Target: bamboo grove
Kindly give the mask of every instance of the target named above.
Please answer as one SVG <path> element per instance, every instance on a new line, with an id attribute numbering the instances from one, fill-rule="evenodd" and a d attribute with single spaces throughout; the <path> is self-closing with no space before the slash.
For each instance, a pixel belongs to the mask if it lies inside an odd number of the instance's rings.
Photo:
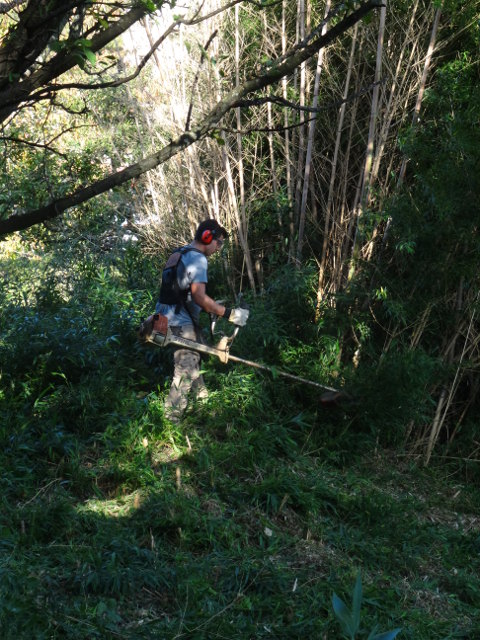
<path id="1" fill-rule="evenodd" d="M 479 187 L 473 148 L 463 137 L 474 124 L 476 67 L 470 53 L 458 49 L 460 34 L 467 32 L 477 11 L 460 6 L 443 7 L 431 2 L 385 3 L 369 21 L 359 21 L 345 37 L 296 69 L 292 75 L 234 110 L 213 139 L 191 148 L 169 168 L 161 167 L 148 180 L 150 198 L 139 197 L 139 211 L 149 210 L 161 224 L 175 218 L 175 211 L 187 212 L 192 227 L 199 215 L 219 217 L 238 230 L 240 269 L 251 290 L 262 291 L 272 269 L 285 262 L 299 266 L 313 260 L 317 271 L 317 318 L 323 306 L 336 306 L 341 314 L 364 315 L 368 334 L 375 335 L 378 363 L 404 358 L 404 350 L 434 355 L 444 374 L 430 383 L 418 379 L 432 405 L 424 424 L 409 420 L 405 438 L 428 462 L 438 438 L 452 442 L 466 417 L 473 415 L 478 387 L 478 279 L 476 273 L 478 242 L 478 216 L 474 202 Z M 237 7 L 202 27 L 197 43 L 205 43 L 216 28 L 224 36 L 215 38 L 208 49 L 209 62 L 191 72 L 204 74 L 203 88 L 193 97 L 182 70 L 173 88 L 177 108 L 170 123 L 184 122 L 190 105 L 204 111 L 221 95 L 225 82 L 239 85 L 247 74 L 284 55 L 293 41 L 300 41 L 328 16 L 332 6 L 298 1 L 296 8 L 289 2 L 260 13 L 256 7 Z M 369 338 L 347 321 L 342 337 L 346 358 L 370 360 Z M 458 72 L 464 96 L 450 94 L 450 108 L 457 112 L 462 131 L 441 123 L 450 83 Z M 160 201 L 169 178 L 167 172 L 175 171 L 182 181 L 181 200 Z M 434 185 L 440 176 L 422 174 L 448 171 L 449 177 L 444 180 L 441 194 Z M 147 230 L 152 249 L 160 234 L 154 223 Z M 469 123 L 465 108 L 474 117 Z"/>
<path id="2" fill-rule="evenodd" d="M 228 258 L 232 272 L 230 290 L 246 289 L 261 300 L 278 271 L 314 269 L 312 323 L 335 322 L 339 344 L 338 362 L 371 372 L 369 395 L 383 394 L 387 404 L 397 380 L 391 372 L 414 379 L 412 397 L 422 410 L 406 412 L 401 441 L 428 463 L 439 441 L 449 450 L 463 435 L 466 450 L 475 442 L 474 416 L 478 408 L 480 349 L 478 314 L 479 133 L 478 2 L 416 0 L 372 3 L 363 15 L 328 40 L 329 34 L 363 3 L 281 2 L 208 4 L 183 10 L 158 3 L 118 3 L 118 8 L 80 3 L 65 25 L 59 18 L 54 48 L 48 38 L 37 69 L 10 68 L 3 58 L 2 219 L 49 206 L 50 232 L 63 228 L 59 214 L 77 204 L 64 218 L 95 207 L 92 198 L 122 184 L 124 189 L 106 196 L 142 242 L 144 255 L 160 255 L 180 237 L 188 238 L 198 219 L 215 217 L 236 233 Z M 15 53 L 15 22 L 32 3 L 3 3 L 2 35 Z M 94 31 L 101 23 L 106 34 L 117 17 L 137 27 L 120 42 Z M 51 55 L 61 56 L 63 89 L 56 87 L 59 77 L 46 77 L 44 86 L 33 84 L 36 77 L 47 71 Z M 23 103 L 14 90 L 18 77 L 33 87 Z M 318 41 L 317 51 L 293 64 L 294 56 Z M 275 75 L 282 64 L 292 64 L 288 72 Z M 75 55 L 79 66 L 65 62 Z M 25 232 L 35 238 L 36 226 Z"/>

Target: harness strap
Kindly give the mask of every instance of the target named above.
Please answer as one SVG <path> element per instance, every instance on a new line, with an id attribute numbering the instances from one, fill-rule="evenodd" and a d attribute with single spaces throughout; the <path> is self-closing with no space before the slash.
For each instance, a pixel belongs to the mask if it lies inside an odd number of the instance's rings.
<path id="1" fill-rule="evenodd" d="M 186 289 L 181 289 L 178 280 L 178 267 L 183 256 L 190 251 L 203 252 L 193 247 L 187 246 L 176 250 L 171 254 L 166 263 L 162 275 L 162 286 L 160 291 L 159 300 L 162 303 L 171 305 L 175 304 L 175 314 L 178 314 L 183 307 L 190 317 L 195 328 L 198 328 L 198 324 L 194 319 L 192 312 L 189 306 L 193 302 L 187 298 L 191 292 L 191 285 Z M 162 291 L 163 287 L 163 275 L 167 269 L 175 269 L 174 278 L 169 291 Z"/>

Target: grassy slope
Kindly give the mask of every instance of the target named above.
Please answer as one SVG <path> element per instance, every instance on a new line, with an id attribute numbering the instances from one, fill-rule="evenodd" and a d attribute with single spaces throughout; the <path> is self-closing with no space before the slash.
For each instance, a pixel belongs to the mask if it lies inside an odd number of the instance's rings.
<path id="1" fill-rule="evenodd" d="M 311 390 L 260 375 L 251 370 L 208 362 L 206 377 L 212 395 L 206 406 L 192 407 L 180 428 L 163 420 L 161 383 L 169 359 L 159 351 L 144 353 L 136 346 L 130 309 L 140 306 L 136 294 L 117 289 L 100 274 L 97 289 L 67 306 L 55 299 L 47 286 L 37 306 L 24 306 L 9 292 L 2 316 L 0 403 L 1 468 L 0 555 L 0 636 L 2 640 L 69 638 L 330 638 L 343 638 L 331 606 L 334 591 L 348 602 L 359 571 L 364 585 L 361 639 L 377 624 L 380 632 L 402 626 L 399 638 L 427 640 L 480 637 L 479 492 L 453 469 L 419 469 L 408 459 L 376 451 L 372 441 L 356 432 L 356 415 L 318 408 Z M 253 352 L 240 343 L 233 350 L 248 358 Z"/>
<path id="2" fill-rule="evenodd" d="M 348 599 L 358 571 L 362 573 L 365 594 L 364 627 L 372 627 L 377 621 L 383 631 L 401 625 L 403 638 L 475 637 L 480 631 L 477 603 L 480 596 L 478 494 L 457 477 L 441 477 L 441 473 L 421 472 L 381 455 L 356 456 L 329 451 L 330 438 L 322 438 L 324 415 L 282 418 L 272 410 L 270 421 L 255 403 L 262 391 L 260 379 L 236 370 L 223 379 L 208 408 L 196 408 L 178 429 L 163 423 L 160 399 L 154 392 L 141 399 L 133 387 L 122 389 L 126 396 L 119 410 L 102 417 L 104 429 L 83 441 L 66 430 L 34 433 L 32 424 L 13 427 L 2 450 L 2 638 L 148 638 L 155 637 L 216 638 L 341 638 L 330 605 L 333 591 Z"/>

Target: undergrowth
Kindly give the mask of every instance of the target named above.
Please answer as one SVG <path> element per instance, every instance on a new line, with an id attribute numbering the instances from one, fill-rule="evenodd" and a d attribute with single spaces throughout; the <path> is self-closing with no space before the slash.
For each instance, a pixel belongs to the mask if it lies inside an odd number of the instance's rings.
<path id="1" fill-rule="evenodd" d="M 2 291 L 0 409 L 1 510 L 0 515 L 0 626 L 2 639 L 153 638 L 345 638 L 332 606 L 333 594 L 348 603 L 358 575 L 362 578 L 363 598 L 358 639 L 377 627 L 379 632 L 401 628 L 398 639 L 431 640 L 480 637 L 479 491 L 461 477 L 459 467 L 422 469 L 409 458 L 383 450 L 379 415 L 374 428 L 365 427 L 376 408 L 374 399 L 345 408 L 324 409 L 313 390 L 247 368 L 204 361 L 205 375 L 211 393 L 208 403 L 190 407 L 180 427 L 165 421 L 162 402 L 171 374 L 169 354 L 137 345 L 134 326 L 153 306 L 145 282 L 125 280 L 114 265 L 92 268 L 68 290 L 61 279 L 36 277 L 15 279 L 15 261 L 9 256 L 10 282 Z M 251 322 L 233 349 L 240 356 L 259 359 L 328 382 L 354 379 L 338 368 L 336 336 L 322 336 L 309 317 L 306 335 L 318 335 L 323 361 L 284 312 L 284 299 L 276 307 L 274 287 L 269 301 L 254 303 Z M 392 372 L 393 383 L 399 385 L 406 374 Z M 16 262 L 19 274 L 27 263 Z"/>

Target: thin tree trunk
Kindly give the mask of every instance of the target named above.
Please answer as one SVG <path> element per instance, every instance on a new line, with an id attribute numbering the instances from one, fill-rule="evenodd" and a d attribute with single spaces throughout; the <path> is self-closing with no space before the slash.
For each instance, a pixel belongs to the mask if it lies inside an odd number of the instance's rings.
<path id="1" fill-rule="evenodd" d="M 368 203 L 370 186 L 371 172 L 374 156 L 375 136 L 378 119 L 380 89 L 380 85 L 382 74 L 382 62 L 386 15 L 386 0 L 380 11 L 380 20 L 377 47 L 376 64 L 372 97 L 372 102 L 367 145 L 367 150 L 360 201 L 362 207 Z"/>
<path id="2" fill-rule="evenodd" d="M 402 85 L 401 71 L 405 53 L 409 50 L 409 59 L 407 65 L 407 69 L 412 68 L 415 52 L 418 48 L 419 41 L 422 36 L 421 30 L 418 29 L 418 21 L 416 18 L 419 4 L 419 0 L 416 0 L 411 12 L 409 24 L 405 34 L 405 45 L 401 48 L 391 86 L 389 88 L 389 97 L 387 102 L 382 120 L 382 126 L 378 138 L 378 142 L 372 169 L 372 175 L 371 179 L 372 183 L 377 180 L 380 166 L 393 118 L 399 113 L 399 107 L 397 95 Z M 411 42 L 413 36 L 415 38 L 414 43 Z"/>
<path id="3" fill-rule="evenodd" d="M 377 45 L 376 64 L 374 79 L 374 86 L 372 94 L 372 102 L 370 114 L 369 129 L 367 141 L 367 148 L 356 214 L 356 222 L 354 238 L 352 249 L 352 257 L 354 257 L 358 251 L 357 243 L 359 222 L 364 210 L 368 206 L 370 195 L 370 182 L 372 165 L 374 156 L 375 134 L 377 124 L 379 107 L 380 84 L 382 71 L 382 67 L 383 45 L 384 43 L 387 0 L 380 10 L 380 18 Z"/>
<path id="4" fill-rule="evenodd" d="M 435 416 L 430 432 L 424 462 L 426 466 L 429 464 L 433 449 L 438 439 L 439 434 L 446 419 L 454 397 L 461 379 L 462 364 L 465 358 L 468 354 L 468 347 L 470 335 L 473 327 L 476 313 L 476 309 L 474 306 L 470 319 L 464 340 L 462 351 L 459 357 L 454 379 L 451 384 L 447 397 L 447 388 L 442 389 Z M 458 287 L 455 305 L 455 313 L 457 317 L 456 330 L 454 335 L 444 352 L 445 361 L 450 365 L 455 359 L 455 349 L 458 339 L 464 332 L 465 327 L 457 321 L 463 306 L 463 291 L 464 285 L 462 277 Z"/>
<path id="5" fill-rule="evenodd" d="M 255 284 L 253 264 L 248 244 L 248 230 L 245 201 L 244 173 L 243 162 L 243 155 L 241 129 L 241 110 L 238 106 L 236 110 L 237 136 L 237 157 L 238 175 L 240 194 L 240 201 L 239 234 L 244 254 L 249 282 L 253 293 L 255 293 Z M 235 61 L 236 87 L 240 86 L 240 45 L 239 22 L 239 5 L 235 5 Z"/>
<path id="6" fill-rule="evenodd" d="M 447 391 L 444 387 L 441 392 L 434 418 L 430 432 L 426 451 L 424 463 L 426 467 L 429 463 L 432 451 L 440 430 L 442 420 L 441 416 L 444 405 L 446 400 Z"/>
<path id="7" fill-rule="evenodd" d="M 274 153 L 273 136 L 273 128 L 272 107 L 270 101 L 267 105 L 267 114 L 268 136 L 269 153 L 271 174 L 272 180 L 272 192 L 275 199 L 278 191 L 277 179 L 276 174 L 276 166 Z M 267 16 L 265 11 L 263 15 L 264 19 L 265 38 L 267 38 Z M 279 225 L 281 221 L 279 218 Z"/>
<path id="8" fill-rule="evenodd" d="M 327 258 L 327 250 L 329 242 L 330 226 L 330 219 L 331 215 L 338 160 L 344 122 L 346 109 L 346 100 L 348 95 L 355 53 L 358 30 L 358 25 L 355 26 L 352 39 L 344 91 L 342 97 L 343 101 L 339 111 L 339 115 L 332 166 L 330 177 L 329 188 L 325 210 L 325 216 L 323 236 L 322 252 L 320 262 L 317 293 L 317 308 L 324 294 L 324 281 Z"/>
<path id="9" fill-rule="evenodd" d="M 465 338 L 465 343 L 459 360 L 454 379 L 451 385 L 447 397 L 447 390 L 444 388 L 441 393 L 432 427 L 430 431 L 425 458 L 425 466 L 428 465 L 435 445 L 446 418 L 459 384 L 461 377 L 461 370 L 463 361 L 465 357 L 466 349 L 475 314 L 474 309 L 471 319 L 467 334 Z M 458 337 L 459 333 L 457 332 L 455 339 Z"/>
<path id="10" fill-rule="evenodd" d="M 358 183 L 353 202 L 353 207 L 348 207 L 347 196 L 352 165 L 351 158 L 355 156 L 354 137 L 357 124 L 357 114 L 360 100 L 355 99 L 351 112 L 347 146 L 342 167 L 343 178 L 340 191 L 340 196 L 337 200 L 340 211 L 340 222 L 336 225 L 339 230 L 336 243 L 338 248 L 333 257 L 334 263 L 333 267 L 334 275 L 332 279 L 334 291 L 341 290 L 343 282 L 348 276 L 347 270 L 351 248 L 353 244 L 353 236 L 356 219 L 355 213 L 358 202 L 358 196 L 360 187 Z M 364 81 L 364 74 L 358 72 L 355 77 L 354 94 L 358 93 Z M 365 38 L 365 29 L 361 27 L 358 48 L 358 57 L 359 59 L 363 50 Z"/>
<path id="11" fill-rule="evenodd" d="M 315 112 L 311 117 L 308 129 L 308 135 L 303 182 L 303 186 L 301 199 L 296 261 L 299 266 L 302 260 L 303 245 L 304 241 L 305 221 L 311 169 L 313 150 L 316 119 Z M 323 65 L 324 49 L 321 49 L 318 54 L 317 63 L 314 86 L 314 90 L 312 106 L 316 109 L 318 106 L 318 99 L 321 73 Z M 331 1 L 327 0 L 325 10 L 325 22 L 322 28 L 322 35 L 325 34 L 327 26 L 326 18 L 330 10 Z"/>
<path id="12" fill-rule="evenodd" d="M 442 13 L 441 9 L 437 9 L 435 15 L 431 33 L 429 45 L 426 56 L 415 107 L 412 122 L 412 126 L 416 125 L 418 121 L 422 102 L 426 86 L 427 77 L 431 62 L 432 57 L 435 47 L 437 33 Z M 398 185 L 402 184 L 405 175 L 407 160 L 404 158 L 399 172 Z"/>
<path id="13" fill-rule="evenodd" d="M 298 152 L 296 166 L 296 171 L 295 190 L 293 206 L 294 210 L 294 214 L 290 230 L 290 236 L 289 259 L 293 261 L 295 250 L 295 235 L 297 228 L 301 198 L 303 172 L 304 166 L 305 144 L 305 112 L 301 110 L 299 116 L 300 125 L 297 130 L 298 138 Z M 305 37 L 305 14 L 306 16 L 305 3 L 307 0 L 298 0 L 297 29 L 298 33 L 297 38 L 298 41 L 303 41 Z M 299 105 L 304 108 L 305 105 L 306 71 L 306 62 L 300 65 L 299 80 Z"/>
<path id="14" fill-rule="evenodd" d="M 284 150 L 286 178 L 287 201 L 288 201 L 290 216 L 292 211 L 293 201 L 291 167 L 290 139 L 289 124 L 289 110 L 286 106 L 284 109 L 284 125 L 285 129 L 284 134 Z M 282 57 L 286 54 L 287 48 L 286 25 L 286 4 L 287 0 L 283 0 L 282 5 L 282 35 L 281 39 L 282 45 Z M 287 78 L 286 76 L 282 78 L 282 94 L 285 101 L 288 97 L 288 87 Z"/>
<path id="15" fill-rule="evenodd" d="M 155 40 L 152 35 L 149 22 L 149 18 L 147 17 L 142 18 L 140 22 L 144 29 L 146 33 L 150 46 L 153 47 Z M 160 58 L 157 49 L 154 49 L 153 56 L 158 70 L 161 70 L 162 66 Z M 135 43 L 134 46 L 135 49 Z"/>

